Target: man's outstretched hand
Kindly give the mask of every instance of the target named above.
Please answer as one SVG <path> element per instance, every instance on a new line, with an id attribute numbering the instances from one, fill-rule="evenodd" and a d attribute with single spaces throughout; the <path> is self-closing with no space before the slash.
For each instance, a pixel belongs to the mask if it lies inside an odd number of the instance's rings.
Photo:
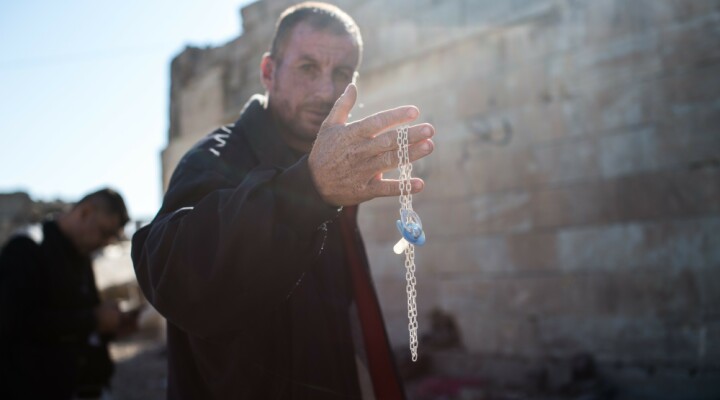
<path id="1" fill-rule="evenodd" d="M 326 203 L 339 206 L 354 205 L 380 196 L 399 196 L 399 181 L 383 179 L 381 174 L 398 166 L 398 149 L 396 127 L 414 121 L 420 113 L 415 106 L 404 106 L 380 112 L 355 122 L 347 123 L 348 116 L 357 99 L 357 90 L 354 84 L 350 84 L 338 99 L 321 127 L 308 159 L 309 166 L 315 185 Z M 430 138 L 434 135 L 434 128 L 429 124 L 421 124 L 409 127 L 408 136 L 410 162 L 429 155 L 435 146 Z M 417 193 L 423 189 L 424 183 L 420 178 L 412 178 L 412 193 Z"/>

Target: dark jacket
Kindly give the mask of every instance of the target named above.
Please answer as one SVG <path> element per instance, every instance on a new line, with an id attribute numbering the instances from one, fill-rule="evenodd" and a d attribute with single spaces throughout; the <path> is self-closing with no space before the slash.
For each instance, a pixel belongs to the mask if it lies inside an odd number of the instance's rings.
<path id="1" fill-rule="evenodd" d="M 349 315 L 353 294 L 342 241 L 336 221 L 339 210 L 324 203 L 315 188 L 307 164 L 307 156 L 294 153 L 278 137 L 261 96 L 250 99 L 236 124 L 220 128 L 203 139 L 184 156 L 173 175 L 161 209 L 153 222 L 134 234 L 132 255 L 138 279 L 147 298 L 168 319 L 169 372 L 168 397 L 174 399 L 339 399 L 360 397 L 355 364 L 355 352 Z M 356 243 L 362 249 L 361 237 L 356 233 Z"/>
<path id="2" fill-rule="evenodd" d="M 100 304 L 90 258 L 79 254 L 54 222 L 45 222 L 41 241 L 24 235 L 15 236 L 4 247 L 0 256 L 0 399 L 27 399 L 31 398 L 68 399 L 79 393 L 99 394 L 101 387 L 109 385 L 113 367 L 108 354 L 105 340 L 93 332 L 96 326 L 93 308 Z"/>

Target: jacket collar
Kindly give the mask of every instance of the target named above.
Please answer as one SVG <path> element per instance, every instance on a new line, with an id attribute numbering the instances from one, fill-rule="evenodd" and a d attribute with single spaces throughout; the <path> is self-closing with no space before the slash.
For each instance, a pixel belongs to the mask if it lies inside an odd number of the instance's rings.
<path id="1" fill-rule="evenodd" d="M 70 258 L 73 259 L 89 260 L 91 258 L 82 254 L 77 250 L 71 240 L 64 234 L 55 220 L 48 220 L 43 223 L 43 243 L 47 243 L 59 250 Z"/>
<path id="2" fill-rule="evenodd" d="M 249 99 L 241 112 L 241 117 L 237 123 L 244 133 L 253 151 L 261 163 L 282 168 L 286 168 L 297 162 L 301 155 L 295 152 L 283 141 L 278 132 L 276 124 L 267 108 L 267 98 L 263 95 L 256 94 Z"/>

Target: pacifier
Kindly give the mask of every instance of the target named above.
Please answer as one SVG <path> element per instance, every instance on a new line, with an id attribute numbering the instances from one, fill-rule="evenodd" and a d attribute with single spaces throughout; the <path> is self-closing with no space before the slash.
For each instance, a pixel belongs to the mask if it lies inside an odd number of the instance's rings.
<path id="1" fill-rule="evenodd" d="M 426 240 L 424 230 L 423 232 L 422 223 L 418 214 L 411 210 L 400 210 L 400 219 L 396 221 L 396 226 L 403 237 L 393 246 L 393 251 L 397 254 L 403 253 L 409 244 L 420 246 L 424 245 Z"/>

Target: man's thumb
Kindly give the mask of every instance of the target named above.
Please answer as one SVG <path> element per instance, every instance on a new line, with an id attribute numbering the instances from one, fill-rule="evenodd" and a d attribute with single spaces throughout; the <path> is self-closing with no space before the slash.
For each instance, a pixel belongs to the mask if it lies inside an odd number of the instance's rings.
<path id="1" fill-rule="evenodd" d="M 349 114 L 355 103 L 357 98 L 357 89 L 354 83 L 350 83 L 346 88 L 344 92 L 336 101 L 333 107 L 325 120 L 324 125 L 335 125 L 346 124 Z"/>

